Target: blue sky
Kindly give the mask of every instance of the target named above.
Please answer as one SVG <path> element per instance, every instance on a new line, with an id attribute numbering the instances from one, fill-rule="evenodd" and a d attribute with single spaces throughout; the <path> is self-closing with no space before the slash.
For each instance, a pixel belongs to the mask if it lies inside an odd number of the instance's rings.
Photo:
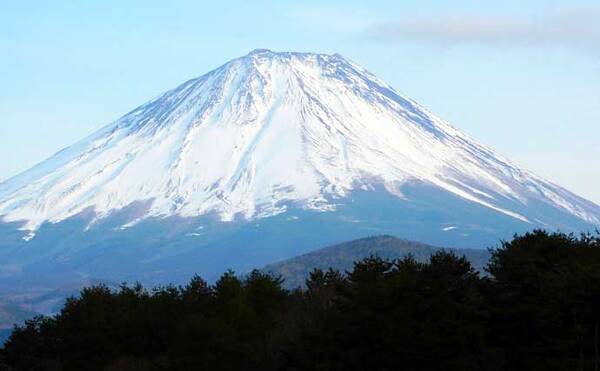
<path id="1" fill-rule="evenodd" d="M 0 181 L 15 175 L 162 92 L 257 47 L 283 51 L 337 52 L 360 64 L 430 110 L 522 166 L 600 204 L 600 24 L 600 6 L 597 1 L 400 1 L 238 1 L 216 2 L 180 1 L 108 1 L 98 2 L 45 1 L 0 4 Z"/>

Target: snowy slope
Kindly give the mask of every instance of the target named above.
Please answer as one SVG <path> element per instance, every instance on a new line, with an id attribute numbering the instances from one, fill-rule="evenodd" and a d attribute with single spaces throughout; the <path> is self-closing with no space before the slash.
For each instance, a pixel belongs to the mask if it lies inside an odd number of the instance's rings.
<path id="1" fill-rule="evenodd" d="M 356 190 L 371 190 L 381 186 L 400 200 L 406 199 L 403 189 L 406 184 L 421 184 L 430 186 L 532 226 L 557 227 L 556 215 L 568 215 L 589 226 L 600 224 L 600 207 L 518 167 L 435 116 L 362 68 L 338 55 L 302 53 L 277 53 L 266 50 L 256 50 L 200 77 L 189 81 L 128 113 L 120 119 L 31 169 L 0 184 L 0 216 L 4 222 L 23 222 L 22 228 L 34 234 L 44 222 L 56 223 L 87 210 L 95 211 L 93 223 L 137 201 L 149 202 L 151 206 L 141 215 L 123 224 L 124 229 L 150 217 L 217 215 L 223 221 L 258 219 L 283 213 L 292 206 L 306 210 L 332 211 L 338 202 Z"/>

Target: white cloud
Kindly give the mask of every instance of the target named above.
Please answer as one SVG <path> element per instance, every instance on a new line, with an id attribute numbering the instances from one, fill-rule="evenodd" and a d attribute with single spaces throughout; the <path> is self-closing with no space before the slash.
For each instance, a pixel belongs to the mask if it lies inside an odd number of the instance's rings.
<path id="1" fill-rule="evenodd" d="M 597 52 L 600 48 L 600 9 L 594 10 L 565 12 L 534 18 L 515 16 L 484 16 L 469 14 L 456 14 L 433 18 L 405 18 L 390 22 L 375 24 L 367 28 L 367 35 L 373 39 L 398 43 L 410 41 L 434 43 L 442 45 L 473 44 L 492 46 L 509 46 L 528 47 L 555 46 L 581 50 Z"/>

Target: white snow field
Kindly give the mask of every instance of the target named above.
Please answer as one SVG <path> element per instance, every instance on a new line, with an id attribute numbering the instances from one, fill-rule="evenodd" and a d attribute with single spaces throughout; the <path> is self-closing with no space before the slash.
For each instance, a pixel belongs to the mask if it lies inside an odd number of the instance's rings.
<path id="1" fill-rule="evenodd" d="M 353 190 L 369 190 L 379 185 L 400 199 L 404 199 L 403 184 L 428 185 L 523 222 L 546 227 L 561 226 L 539 211 L 541 204 L 593 225 L 600 224 L 600 207 L 522 169 L 464 134 L 357 65 L 338 55 L 303 53 L 278 53 L 267 50 L 256 50 L 200 77 L 186 82 L 134 110 L 85 139 L 61 151 L 42 163 L 0 185 L 0 216 L 4 222 L 22 222 L 21 229 L 28 231 L 30 239 L 44 222 L 57 223 L 91 208 L 95 213 L 93 223 L 137 201 L 151 202 L 151 207 L 122 225 L 125 229 L 148 217 L 217 215 L 223 221 L 260 219 L 285 212 L 291 204 L 307 210 L 331 211 L 336 209 L 336 199 L 347 197 Z"/>

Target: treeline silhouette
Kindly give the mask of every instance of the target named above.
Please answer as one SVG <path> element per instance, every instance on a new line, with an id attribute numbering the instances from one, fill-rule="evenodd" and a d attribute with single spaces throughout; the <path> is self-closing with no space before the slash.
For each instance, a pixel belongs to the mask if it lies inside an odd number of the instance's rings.
<path id="1" fill-rule="evenodd" d="M 419 263 L 410 257 L 392 261 L 373 257 L 357 262 L 350 272 L 314 270 L 307 281 L 305 290 L 283 290 L 281 279 L 256 270 L 242 278 L 229 271 L 212 286 L 196 276 L 184 287 L 167 286 L 148 291 L 138 284 L 113 290 L 101 285 L 84 289 L 79 298 L 70 298 L 60 313 L 53 317 L 39 317 L 17 327 L 1 352 L 3 368 L 9 370 L 598 370 L 600 366 L 600 237 L 591 235 L 576 236 L 537 231 L 516 237 L 492 252 L 486 275 L 479 274 L 466 259 L 444 251 L 433 254 L 428 263 Z"/>

